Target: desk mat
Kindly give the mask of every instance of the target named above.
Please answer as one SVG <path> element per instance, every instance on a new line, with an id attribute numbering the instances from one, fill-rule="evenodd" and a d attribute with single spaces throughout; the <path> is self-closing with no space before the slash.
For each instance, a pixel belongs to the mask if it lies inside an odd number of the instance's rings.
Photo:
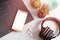
<path id="1" fill-rule="evenodd" d="M 30 21 L 34 20 L 32 16 L 22 1 L 23 0 L 0 0 L 0 37 L 1 37 L 7 34 L 12 31 L 11 28 L 12 25 L 17 11 L 18 9 L 28 12 L 28 14 L 25 24 L 29 23 Z"/>

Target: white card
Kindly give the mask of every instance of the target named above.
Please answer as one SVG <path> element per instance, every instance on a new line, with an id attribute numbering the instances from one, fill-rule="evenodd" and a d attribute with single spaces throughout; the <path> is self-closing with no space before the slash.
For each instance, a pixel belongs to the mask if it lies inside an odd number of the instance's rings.
<path id="1" fill-rule="evenodd" d="M 18 10 L 15 18 L 14 22 L 12 26 L 12 29 L 16 31 L 22 31 L 23 29 L 23 27 L 25 23 L 27 16 L 28 13 L 24 11 Z"/>

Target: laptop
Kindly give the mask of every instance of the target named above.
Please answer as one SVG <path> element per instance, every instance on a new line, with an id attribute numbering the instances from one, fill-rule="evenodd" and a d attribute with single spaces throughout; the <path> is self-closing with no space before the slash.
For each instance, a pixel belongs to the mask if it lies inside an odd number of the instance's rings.
<path id="1" fill-rule="evenodd" d="M 16 16 L 17 9 L 18 11 L 19 9 L 24 11 L 28 12 L 28 14 L 25 24 L 26 24 L 32 21 L 33 20 L 34 20 L 32 16 L 22 1 L 23 0 L 0 0 L 0 37 L 2 37 L 7 34 L 13 31 L 11 29 L 15 16 Z"/>

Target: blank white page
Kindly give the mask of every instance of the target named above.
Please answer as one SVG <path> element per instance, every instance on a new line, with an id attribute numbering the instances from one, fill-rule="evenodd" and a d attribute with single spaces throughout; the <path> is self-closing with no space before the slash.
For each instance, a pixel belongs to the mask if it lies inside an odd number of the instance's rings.
<path id="1" fill-rule="evenodd" d="M 13 30 L 20 31 L 22 30 L 26 20 L 27 16 L 28 13 L 24 11 L 18 10 L 16 16 L 13 24 L 12 27 Z"/>

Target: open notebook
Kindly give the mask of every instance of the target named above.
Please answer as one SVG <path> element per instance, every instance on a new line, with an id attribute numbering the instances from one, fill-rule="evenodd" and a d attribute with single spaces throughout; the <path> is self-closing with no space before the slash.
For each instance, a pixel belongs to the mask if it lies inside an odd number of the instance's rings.
<path id="1" fill-rule="evenodd" d="M 28 12 L 28 14 L 25 24 L 26 24 L 31 21 L 33 20 L 33 18 L 29 11 L 27 9 L 22 1 L 23 0 L 0 0 L 0 37 L 1 37 L 7 34 L 12 31 L 11 28 L 12 25 L 15 17 L 16 15 L 16 13 L 18 9 Z"/>

